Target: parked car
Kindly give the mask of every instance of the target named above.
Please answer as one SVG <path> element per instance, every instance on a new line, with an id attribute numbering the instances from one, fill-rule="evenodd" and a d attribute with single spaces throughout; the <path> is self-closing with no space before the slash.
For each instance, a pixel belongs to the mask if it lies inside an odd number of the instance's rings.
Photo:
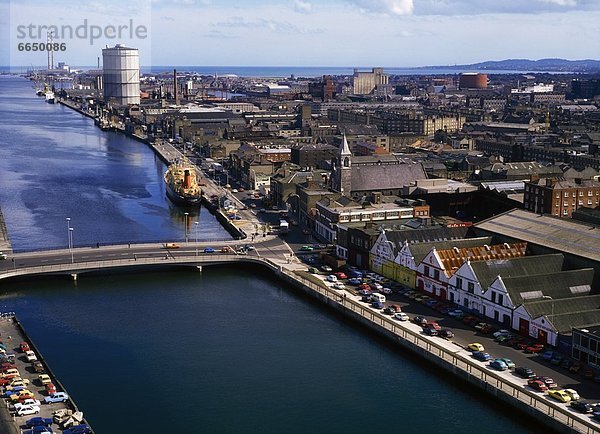
<path id="1" fill-rule="evenodd" d="M 32 367 L 34 371 L 34 372 L 39 373 L 45 372 L 42 364 L 40 361 L 35 361 L 32 363 Z"/>
<path id="2" fill-rule="evenodd" d="M 25 424 L 26 427 L 29 428 L 40 426 L 48 426 L 52 425 L 53 421 L 52 418 L 35 417 L 26 421 Z"/>
<path id="3" fill-rule="evenodd" d="M 515 374 L 516 374 L 523 378 L 532 378 L 536 376 L 535 372 L 531 369 L 527 367 L 524 367 L 520 366 L 515 369 Z"/>
<path id="4" fill-rule="evenodd" d="M 435 329 L 430 327 L 424 327 L 423 331 L 426 335 L 433 336 L 438 336 L 438 330 Z"/>
<path id="5" fill-rule="evenodd" d="M 543 359 L 549 361 L 554 357 L 554 351 L 550 350 L 545 352 L 544 352 L 542 356 Z"/>
<path id="6" fill-rule="evenodd" d="M 551 364 L 559 366 L 557 365 L 560 365 L 562 363 L 563 357 L 561 354 L 555 353 L 550 361 Z"/>
<path id="7" fill-rule="evenodd" d="M 49 383 L 45 385 L 45 388 L 47 395 L 51 395 L 56 393 L 57 391 L 56 387 L 53 383 Z"/>
<path id="8" fill-rule="evenodd" d="M 439 336 L 448 340 L 453 338 L 454 336 L 454 332 L 448 329 L 443 329 L 439 331 Z"/>
<path id="9" fill-rule="evenodd" d="M 359 278 L 350 278 L 347 282 L 348 284 L 356 286 L 360 285 L 362 282 L 363 281 Z"/>
<path id="10" fill-rule="evenodd" d="M 511 334 L 510 331 L 509 331 L 505 329 L 501 329 L 493 333 L 493 337 L 496 338 L 502 335 L 509 335 Z"/>
<path id="11" fill-rule="evenodd" d="M 332 270 L 332 268 L 331 267 L 327 265 L 323 265 L 322 267 L 321 265 L 321 270 L 325 272 L 331 272 Z"/>
<path id="12" fill-rule="evenodd" d="M 207 247 L 205 248 L 204 248 L 203 252 L 206 253 L 211 253 L 209 254 L 215 253 L 215 249 L 211 247 Z"/>
<path id="13" fill-rule="evenodd" d="M 391 306 L 387 306 L 384 310 L 383 312 L 384 314 L 393 315 L 396 313 L 395 308 L 394 310 Z"/>
<path id="14" fill-rule="evenodd" d="M 20 351 L 24 353 L 30 350 L 29 344 L 26 342 L 21 342 L 20 345 Z"/>
<path id="15" fill-rule="evenodd" d="M 467 349 L 471 351 L 482 352 L 486 349 L 484 347 L 482 344 L 475 342 L 476 343 L 472 343 L 468 344 Z"/>
<path id="16" fill-rule="evenodd" d="M 554 389 L 548 391 L 548 395 L 553 398 L 559 401 L 560 402 L 566 403 L 571 401 L 571 398 L 564 390 L 560 389 Z"/>
<path id="17" fill-rule="evenodd" d="M 35 399 L 33 399 L 29 398 L 31 399 L 26 399 L 22 401 L 15 404 L 14 405 L 15 410 L 25 405 L 33 405 L 40 406 L 40 401 Z"/>
<path id="18" fill-rule="evenodd" d="M 436 322 L 435 321 L 427 324 L 427 328 L 431 328 L 437 330 L 435 331 L 439 331 L 441 330 L 441 326 Z"/>
<path id="19" fill-rule="evenodd" d="M 570 401 L 570 406 L 575 410 L 581 413 L 593 413 L 594 409 L 592 405 L 587 402 L 583 401 Z"/>
<path id="20" fill-rule="evenodd" d="M 332 282 L 337 282 L 337 277 L 334 275 L 328 275 L 326 278 L 327 281 Z"/>
<path id="21" fill-rule="evenodd" d="M 385 307 L 384 304 L 379 301 L 375 301 L 371 303 L 371 306 L 376 309 L 383 309 Z"/>
<path id="22" fill-rule="evenodd" d="M 312 246 L 305 245 L 300 248 L 300 251 L 312 251 L 314 250 Z"/>
<path id="23" fill-rule="evenodd" d="M 574 363 L 570 366 L 569 371 L 571 372 L 578 373 L 581 369 L 582 365 L 580 361 L 574 361 Z"/>
<path id="24" fill-rule="evenodd" d="M 447 314 L 452 317 L 457 319 L 461 319 L 464 317 L 464 313 L 462 310 L 458 309 L 449 310 Z"/>
<path id="25" fill-rule="evenodd" d="M 338 279 L 347 279 L 347 275 L 343 272 L 338 272 L 334 273 Z"/>
<path id="26" fill-rule="evenodd" d="M 18 416 L 23 416 L 27 415 L 38 414 L 40 411 L 40 407 L 35 405 L 25 405 L 16 410 Z"/>
<path id="27" fill-rule="evenodd" d="M 13 394 L 12 393 L 9 397 L 12 402 L 22 401 L 26 399 L 34 399 L 34 393 L 27 389 L 22 389 Z"/>
<path id="28" fill-rule="evenodd" d="M 536 379 L 531 379 L 527 381 L 528 386 L 529 386 L 535 390 L 540 392 L 544 392 L 548 390 L 548 388 L 543 381 Z"/>
<path id="29" fill-rule="evenodd" d="M 409 319 L 408 315 L 405 313 L 401 312 L 394 314 L 393 318 L 400 321 L 408 321 Z"/>
<path id="30" fill-rule="evenodd" d="M 542 344 L 541 344 L 537 343 L 539 344 L 534 344 L 526 347 L 524 350 L 525 353 L 536 354 L 542 352 L 545 346 Z"/>
<path id="31" fill-rule="evenodd" d="M 69 399 L 69 397 L 67 393 L 63 392 L 58 392 L 44 398 L 44 402 L 48 404 L 54 403 L 63 402 Z"/>
<path id="32" fill-rule="evenodd" d="M 508 369 L 508 367 L 505 362 L 501 359 L 496 359 L 489 363 L 489 365 L 490 367 L 500 371 L 503 371 Z"/>
<path id="33" fill-rule="evenodd" d="M 501 358 L 498 360 L 501 360 L 507 365 L 508 369 L 515 369 L 516 365 L 515 364 L 511 359 L 507 358 Z"/>
<path id="34" fill-rule="evenodd" d="M 387 287 L 383 287 L 381 291 L 383 294 L 387 295 L 392 294 L 393 290 Z"/>
<path id="35" fill-rule="evenodd" d="M 490 354 L 486 352 L 480 351 L 476 351 L 472 353 L 472 356 L 476 359 L 483 362 L 491 360 L 492 358 Z"/>
<path id="36" fill-rule="evenodd" d="M 551 378 L 546 376 L 538 376 L 534 378 L 537 379 L 544 382 L 544 383 L 547 387 L 551 389 L 553 388 L 557 388 L 558 386 L 556 382 Z"/>
<path id="37" fill-rule="evenodd" d="M 332 286 L 334 289 L 343 290 L 345 289 L 345 285 L 343 283 L 339 282 L 335 282 Z"/>
<path id="38" fill-rule="evenodd" d="M 63 431 L 63 434 L 91 434 L 92 432 L 91 428 L 87 425 L 86 424 L 82 424 L 80 425 L 74 426 L 70 428 Z"/>
<path id="39" fill-rule="evenodd" d="M 49 375 L 45 374 L 40 374 L 38 377 L 39 380 L 42 385 L 44 385 L 50 383 L 51 383 L 51 379 L 50 379 Z"/>

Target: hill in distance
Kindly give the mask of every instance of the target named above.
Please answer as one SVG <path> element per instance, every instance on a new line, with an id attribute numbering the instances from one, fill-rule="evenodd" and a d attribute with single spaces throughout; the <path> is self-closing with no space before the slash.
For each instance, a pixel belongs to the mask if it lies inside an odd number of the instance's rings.
<path id="1" fill-rule="evenodd" d="M 478 63 L 462 65 L 432 66 L 426 68 L 458 69 L 481 70 L 481 71 L 490 70 L 535 71 L 560 72 L 583 72 L 587 73 L 594 72 L 600 72 L 600 60 L 587 59 L 579 60 L 569 60 L 557 58 L 548 58 L 539 60 L 521 59 L 509 59 L 498 61 L 486 61 Z"/>

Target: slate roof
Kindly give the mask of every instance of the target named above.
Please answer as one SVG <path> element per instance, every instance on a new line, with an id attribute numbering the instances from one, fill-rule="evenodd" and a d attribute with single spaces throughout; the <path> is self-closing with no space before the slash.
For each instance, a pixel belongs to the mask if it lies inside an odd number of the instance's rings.
<path id="1" fill-rule="evenodd" d="M 592 326 L 600 324 L 600 295 L 588 295 L 584 296 L 555 300 L 544 300 L 524 303 L 525 308 L 532 318 L 537 318 L 543 315 L 547 316 L 557 330 L 561 333 L 570 332 L 572 327 L 578 328 Z"/>
<path id="2" fill-rule="evenodd" d="M 352 191 L 379 191 L 393 189 L 400 189 L 405 186 L 412 184 L 417 180 L 428 179 L 423 167 L 420 163 L 415 163 L 411 164 L 385 165 L 359 166 L 352 165 L 351 169 L 352 185 Z"/>
<path id="3" fill-rule="evenodd" d="M 504 285 L 508 292 L 514 305 L 517 306 L 525 302 L 529 304 L 535 301 L 541 301 L 543 296 L 549 296 L 558 304 L 559 299 L 564 299 L 588 295 L 590 291 L 594 273 L 594 269 L 581 269 L 553 273 L 502 278 Z M 583 292 L 574 291 L 570 288 L 580 288 Z"/>
<path id="4" fill-rule="evenodd" d="M 394 244 L 394 251 L 397 252 L 405 242 L 411 243 L 432 242 L 437 240 L 442 241 L 457 239 L 463 239 L 466 235 L 468 231 L 468 227 L 449 228 L 443 227 L 426 227 L 421 229 L 390 230 L 386 230 L 386 238 Z M 410 222 L 406 224 L 408 226 Z"/>
<path id="5" fill-rule="evenodd" d="M 506 259 L 496 259 L 485 261 L 475 261 L 471 262 L 471 266 L 481 285 L 484 291 L 500 276 L 504 279 L 514 277 L 545 274 L 560 272 L 563 268 L 564 258 L 563 254 L 553 254 L 549 255 L 529 256 Z"/>

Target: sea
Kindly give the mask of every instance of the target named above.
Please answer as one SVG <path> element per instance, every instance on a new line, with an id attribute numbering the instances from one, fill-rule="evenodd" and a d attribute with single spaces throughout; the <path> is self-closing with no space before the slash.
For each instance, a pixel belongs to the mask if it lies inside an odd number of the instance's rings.
<path id="1" fill-rule="evenodd" d="M 160 269 L 79 276 L 78 282 L 59 277 L 0 282 L 0 311 L 14 311 L 56 375 L 84 413 L 97 434 L 298 433 L 371 433 L 375 432 L 495 434 L 540 432 L 526 417 L 459 382 L 416 357 L 306 297 L 259 268 L 243 267 L 204 267 L 203 271 Z M 164 166 L 145 145 L 113 132 L 100 131 L 91 120 L 59 105 L 51 105 L 36 97 L 30 83 L 22 78 L 0 77 L 0 202 L 14 248 L 19 251 L 67 245 L 66 217 L 70 217 L 77 243 L 183 239 L 182 211 L 167 202 L 161 180 Z M 203 239 L 219 239 L 227 234 L 203 208 L 199 214 Z"/>

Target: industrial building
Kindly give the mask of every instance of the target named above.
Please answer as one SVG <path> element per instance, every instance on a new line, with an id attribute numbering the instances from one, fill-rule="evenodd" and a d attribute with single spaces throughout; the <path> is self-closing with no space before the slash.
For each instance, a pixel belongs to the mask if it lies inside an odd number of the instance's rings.
<path id="1" fill-rule="evenodd" d="M 372 68 L 371 72 L 354 70 L 353 81 L 353 92 L 357 95 L 367 95 L 372 93 L 378 85 L 388 85 L 388 75 L 383 72 L 383 68 Z"/>
<path id="2" fill-rule="evenodd" d="M 107 46 L 102 50 L 103 62 L 103 83 L 104 101 L 108 103 L 111 102 L 118 105 L 140 104 L 140 80 L 139 57 L 138 49 L 128 47 L 118 44 L 111 48 Z"/>

